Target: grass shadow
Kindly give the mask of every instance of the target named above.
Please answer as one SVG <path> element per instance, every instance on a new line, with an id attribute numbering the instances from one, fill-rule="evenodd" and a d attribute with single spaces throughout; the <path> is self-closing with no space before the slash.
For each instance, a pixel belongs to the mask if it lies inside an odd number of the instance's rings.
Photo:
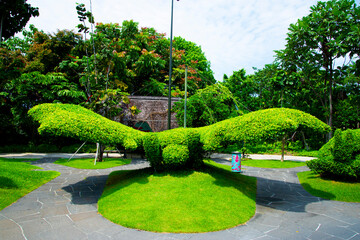
<path id="1" fill-rule="evenodd" d="M 300 184 L 304 187 L 304 189 L 310 193 L 315 196 L 321 196 L 321 198 L 332 200 L 336 199 L 336 196 L 334 194 L 327 192 L 314 188 L 309 184 L 307 183 L 302 183 L 304 184 Z"/>
<path id="2" fill-rule="evenodd" d="M 7 189 L 18 189 L 19 187 L 13 180 L 7 177 L 1 176 L 0 177 L 0 188 Z"/>
<path id="3" fill-rule="evenodd" d="M 207 164 L 205 169 L 203 171 L 209 174 L 215 179 L 214 184 L 220 187 L 233 188 L 237 189 L 240 192 L 245 195 L 250 199 L 254 201 L 255 201 L 256 197 L 257 188 L 256 183 L 257 182 L 256 178 L 250 176 L 246 176 L 236 172 L 232 172 L 228 169 L 221 168 L 216 166 Z"/>

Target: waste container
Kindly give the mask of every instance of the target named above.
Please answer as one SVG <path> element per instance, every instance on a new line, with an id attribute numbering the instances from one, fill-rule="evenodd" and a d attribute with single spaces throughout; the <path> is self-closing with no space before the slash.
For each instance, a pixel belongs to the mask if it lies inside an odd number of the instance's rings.
<path id="1" fill-rule="evenodd" d="M 232 172 L 241 172 L 241 153 L 236 151 L 237 152 L 232 152 Z"/>

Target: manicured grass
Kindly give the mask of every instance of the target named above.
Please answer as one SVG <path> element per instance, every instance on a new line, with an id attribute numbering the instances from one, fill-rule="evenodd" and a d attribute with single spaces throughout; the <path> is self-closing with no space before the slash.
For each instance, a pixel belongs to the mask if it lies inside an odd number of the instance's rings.
<path id="1" fill-rule="evenodd" d="M 360 202 L 360 182 L 344 182 L 321 178 L 320 176 L 311 171 L 306 171 L 297 173 L 300 182 L 306 191 L 315 196 L 320 197 L 326 199 L 339 201 L 350 202 Z"/>
<path id="2" fill-rule="evenodd" d="M 112 158 L 104 158 L 104 162 L 97 162 L 95 166 L 94 163 L 94 158 L 84 158 L 80 159 L 71 159 L 69 162 L 68 159 L 60 159 L 55 162 L 55 164 L 58 164 L 70 167 L 81 169 L 103 169 L 110 168 L 127 164 L 128 164 L 132 161 L 130 159 Z"/>
<path id="3" fill-rule="evenodd" d="M 293 152 L 293 155 L 296 156 L 312 157 L 318 157 L 318 152 L 320 151 L 316 150 L 308 151 L 304 150 L 300 150 L 302 151 Z"/>
<path id="4" fill-rule="evenodd" d="M 8 206 L 20 198 L 44 184 L 51 180 L 60 175 L 60 172 L 50 171 L 32 171 L 35 169 L 42 169 L 22 161 L 32 161 L 35 159 L 10 159 L 0 158 L 0 210 Z"/>
<path id="5" fill-rule="evenodd" d="M 244 166 L 256 167 L 263 168 L 291 168 L 295 167 L 306 166 L 306 164 L 305 162 L 287 161 L 282 162 L 279 160 L 261 160 L 245 159 L 247 160 L 242 159 L 240 163 Z"/>
<path id="6" fill-rule="evenodd" d="M 98 203 L 99 212 L 105 217 L 113 222 L 126 227 L 157 232 L 206 232 L 227 229 L 245 223 L 255 214 L 256 178 L 230 172 L 230 167 L 217 164 L 209 161 L 202 171 L 187 170 L 165 173 L 155 173 L 150 168 L 141 170 L 127 171 L 118 171 L 111 173 L 104 191 Z"/>

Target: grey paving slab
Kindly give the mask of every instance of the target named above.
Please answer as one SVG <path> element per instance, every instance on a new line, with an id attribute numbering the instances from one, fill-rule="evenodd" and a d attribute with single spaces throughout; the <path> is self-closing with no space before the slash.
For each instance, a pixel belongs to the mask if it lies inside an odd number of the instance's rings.
<path id="1" fill-rule="evenodd" d="M 355 235 L 348 240 L 360 240 L 360 234 L 357 234 Z"/>
<path id="2" fill-rule="evenodd" d="M 206 233 L 190 234 L 155 233 L 126 228 L 115 224 L 102 217 L 97 211 L 97 202 L 101 195 L 108 176 L 113 170 L 136 169 L 148 167 L 148 162 L 140 159 L 134 160 L 131 164 L 110 169 L 96 170 L 81 170 L 58 165 L 52 163 L 56 158 L 49 156 L 32 163 L 45 169 L 59 171 L 62 175 L 35 190 L 0 212 L 0 239 L 59 239 L 63 240 L 72 239 L 135 239 L 171 240 L 230 239 L 360 239 L 360 203 L 347 203 L 325 200 L 312 196 L 303 189 L 299 183 L 296 172 L 309 170 L 305 167 L 289 169 L 267 169 L 247 167 L 243 168 L 243 174 L 256 177 L 258 189 L 256 198 L 257 206 L 255 216 L 243 225 L 222 231 Z M 231 165 L 227 158 L 231 155 L 215 155 L 222 158 L 213 159 L 219 163 Z"/>

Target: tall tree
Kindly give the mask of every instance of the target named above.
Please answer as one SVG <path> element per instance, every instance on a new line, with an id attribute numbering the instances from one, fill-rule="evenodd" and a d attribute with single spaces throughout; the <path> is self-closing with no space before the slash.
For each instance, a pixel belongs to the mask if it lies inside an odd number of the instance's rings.
<path id="1" fill-rule="evenodd" d="M 59 30 L 53 34 L 47 34 L 41 31 L 37 31 L 33 34 L 32 43 L 28 49 L 25 54 L 28 61 L 25 70 L 27 72 L 38 71 L 42 73 L 47 73 L 56 71 L 59 65 L 63 60 L 70 59 L 69 55 L 72 49 L 78 44 L 82 37 L 72 31 L 66 30 Z"/>
<path id="2" fill-rule="evenodd" d="M 178 67 L 173 68 L 173 74 L 176 79 L 174 79 L 175 83 L 178 81 L 182 86 L 184 84 L 184 77 L 185 65 L 187 65 L 189 70 L 188 83 L 188 91 L 192 94 L 194 94 L 196 90 L 204 88 L 209 85 L 215 84 L 216 80 L 212 71 L 210 62 L 206 58 L 205 54 L 202 50 L 201 47 L 194 43 L 186 40 L 180 37 L 175 37 L 173 45 L 175 50 L 183 51 L 183 55 L 178 64 Z M 184 87 L 181 87 L 182 91 Z"/>
<path id="3" fill-rule="evenodd" d="M 325 115 L 328 125 L 332 128 L 334 111 L 333 104 L 333 92 L 342 68 L 348 63 L 352 63 L 358 57 L 360 40 L 359 28 L 360 20 L 360 8 L 356 5 L 354 0 L 333 0 L 325 2 L 318 2 L 317 5 L 311 7 L 310 14 L 298 20 L 296 24 L 291 24 L 289 30 L 286 47 L 285 49 L 277 52 L 277 56 L 287 71 L 301 71 L 306 84 L 310 85 L 315 95 L 317 95 L 326 113 Z M 343 65 L 336 67 L 338 60 L 342 60 Z M 333 133 L 329 133 L 330 139 Z"/>
<path id="4" fill-rule="evenodd" d="M 17 132 L 12 133 L 24 139 L 37 142 L 34 124 L 27 115 L 27 111 L 34 106 L 38 104 L 45 103 L 61 102 L 62 103 L 73 103 L 78 104 L 86 99 L 84 92 L 80 90 L 76 84 L 70 82 L 60 73 L 49 73 L 45 75 L 41 74 L 38 72 L 34 72 L 30 73 L 24 73 L 20 77 L 8 80 L 0 93 L 3 101 L 0 107 L 6 109 L 12 114 L 6 116 L 10 121 L 11 125 Z"/>
<path id="5" fill-rule="evenodd" d="M 11 37 L 16 33 L 21 31 L 25 26 L 31 17 L 39 16 L 38 8 L 32 6 L 25 2 L 28 0 L 1 0 L 0 3 L 0 43 L 4 38 L 5 40 Z"/>
<path id="6" fill-rule="evenodd" d="M 255 81 L 255 78 L 246 75 L 246 72 L 243 68 L 238 71 L 234 71 L 232 75 L 229 77 L 226 75 L 224 75 L 223 82 L 224 86 L 226 86 L 232 93 L 238 102 L 240 106 L 243 110 L 248 112 L 255 111 L 260 109 L 259 99 L 259 90 L 260 85 Z"/>
<path id="7" fill-rule="evenodd" d="M 237 110 L 237 102 L 235 98 L 228 88 L 223 85 L 218 83 L 206 87 L 206 88 L 197 90 L 195 94 L 188 98 L 186 105 L 187 105 L 186 120 L 186 126 L 191 127 L 198 127 L 207 126 L 215 123 L 229 118 L 238 116 L 243 114 L 243 110 Z M 184 122 L 184 108 L 184 100 L 175 103 L 174 111 L 177 112 L 176 117 L 180 126 L 183 126 Z"/>

